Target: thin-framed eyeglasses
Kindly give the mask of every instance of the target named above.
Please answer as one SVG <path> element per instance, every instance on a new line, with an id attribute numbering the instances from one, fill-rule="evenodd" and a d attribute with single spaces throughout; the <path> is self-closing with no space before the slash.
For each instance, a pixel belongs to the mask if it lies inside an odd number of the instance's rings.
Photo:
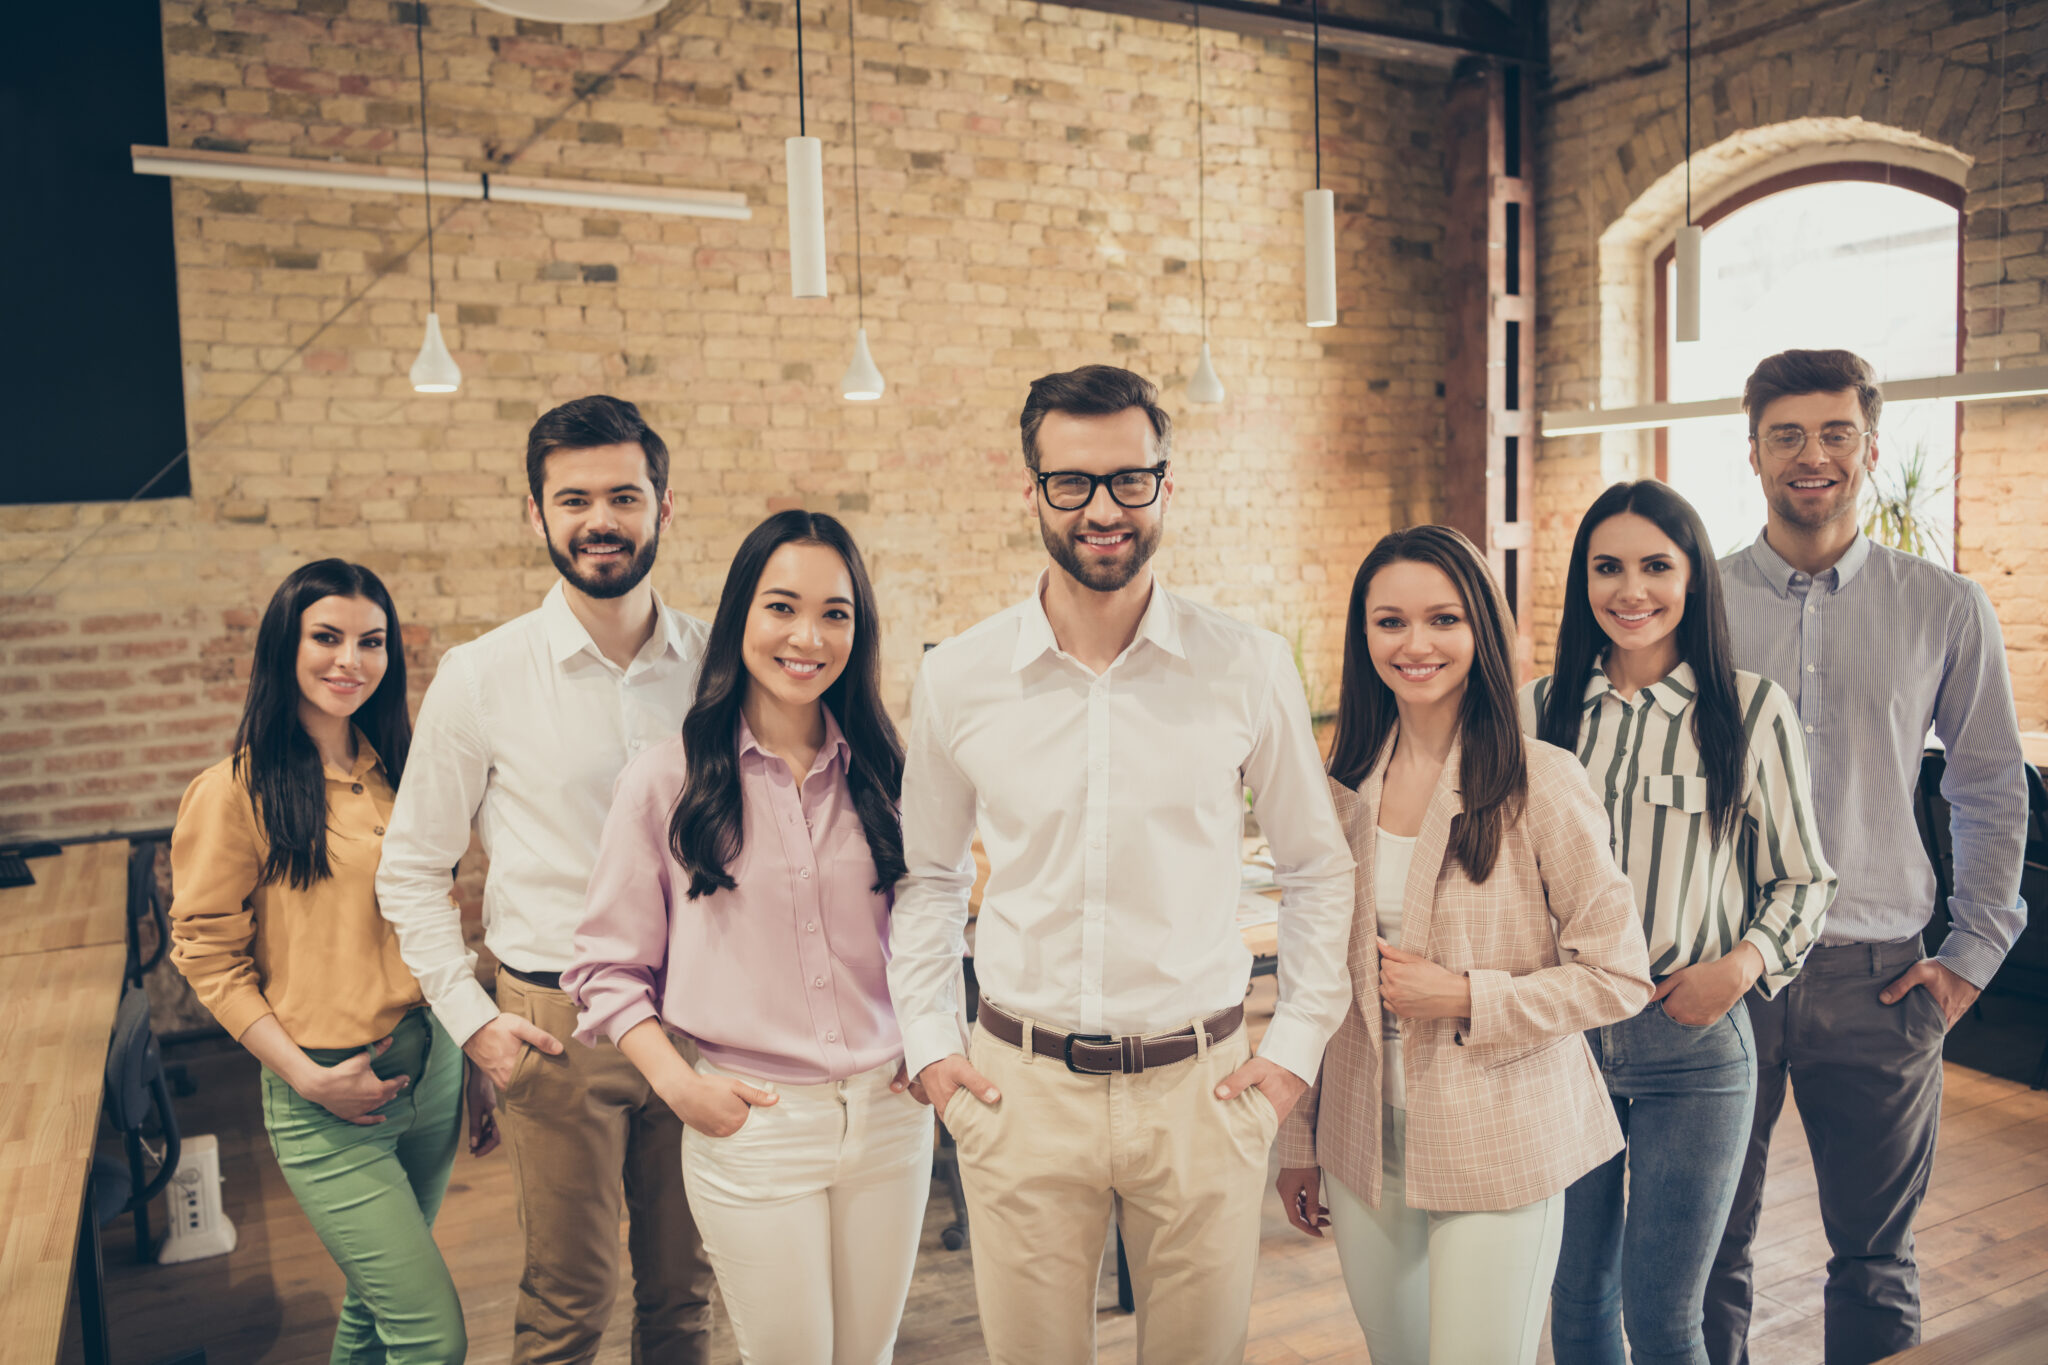
<path id="1" fill-rule="evenodd" d="M 1113 501 L 1128 509 L 1143 508 L 1157 502 L 1168 468 L 1168 462 L 1163 461 L 1157 465 L 1145 468 L 1120 470 L 1101 475 L 1075 471 L 1038 472 L 1035 477 L 1046 504 L 1056 510 L 1069 511 L 1084 509 L 1092 500 L 1097 488 L 1106 486 Z"/>
<path id="2" fill-rule="evenodd" d="M 1839 458 L 1859 453 L 1868 439 L 1876 433 L 1843 422 L 1827 424 L 1815 435 L 1821 448 L 1827 455 Z M 1802 454 L 1811 435 L 1803 428 L 1789 425 L 1773 428 L 1758 435 L 1758 444 L 1779 459 L 1790 460 Z"/>

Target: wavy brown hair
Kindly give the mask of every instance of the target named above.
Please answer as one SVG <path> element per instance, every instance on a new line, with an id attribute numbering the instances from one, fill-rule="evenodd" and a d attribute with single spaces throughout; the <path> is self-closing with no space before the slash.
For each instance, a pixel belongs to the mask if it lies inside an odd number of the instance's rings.
<path id="1" fill-rule="evenodd" d="M 1478 549 L 1460 532 L 1444 526 L 1426 525 L 1387 534 L 1368 554 L 1355 576 L 1347 613 L 1341 689 L 1328 772 L 1337 781 L 1355 788 L 1374 769 L 1394 732 L 1399 718 L 1395 696 L 1375 668 L 1366 641 L 1365 607 L 1371 582 L 1382 569 L 1399 561 L 1438 568 L 1456 587 L 1474 638 L 1474 656 L 1459 714 L 1460 752 L 1459 777 L 1464 810 L 1454 823 L 1448 850 L 1474 882 L 1484 882 L 1493 870 L 1507 825 L 1520 818 L 1527 796 L 1526 753 L 1518 720 L 1510 610 Z"/>

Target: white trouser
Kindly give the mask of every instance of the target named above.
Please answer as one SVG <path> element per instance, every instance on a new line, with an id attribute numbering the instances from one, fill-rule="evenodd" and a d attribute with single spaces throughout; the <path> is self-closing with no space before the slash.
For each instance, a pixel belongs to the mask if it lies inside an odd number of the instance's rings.
<path id="1" fill-rule="evenodd" d="M 1442 1213 L 1409 1208 L 1405 1202 L 1405 1112 L 1383 1108 L 1383 1186 L 1378 1210 L 1325 1171 L 1322 1191 L 1350 1300 L 1366 1336 L 1373 1365 L 1533 1365 L 1563 1234 L 1564 1193 L 1507 1211 Z"/>
<path id="2" fill-rule="evenodd" d="M 801 1086 L 736 1077 L 780 1096 L 776 1104 L 753 1109 L 739 1132 L 721 1139 L 685 1129 L 682 1163 L 687 1195 L 718 1281 L 742 1360 L 753 1365 L 885 1365 L 891 1358 L 915 1263 L 931 1176 L 934 1111 L 889 1088 L 896 1062 L 840 1082 Z M 701 1074 L 732 1074 L 699 1061 Z"/>

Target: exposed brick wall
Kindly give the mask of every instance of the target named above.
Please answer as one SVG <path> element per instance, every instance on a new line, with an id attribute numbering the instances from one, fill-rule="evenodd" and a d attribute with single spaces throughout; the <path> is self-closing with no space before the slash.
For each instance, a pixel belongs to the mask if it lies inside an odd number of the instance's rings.
<path id="1" fill-rule="evenodd" d="M 1695 6 L 1694 147 L 1721 152 L 1695 161 L 1695 184 L 1821 143 L 1888 143 L 1900 164 L 1927 165 L 1929 149 L 1967 157 L 1964 285 L 1970 367 L 2047 362 L 2048 213 L 2048 3 L 1987 0 L 1881 0 L 1803 5 L 1753 2 Z M 1683 0 L 1554 0 L 1550 7 L 1551 68 L 1540 104 L 1539 403 L 1549 409 L 1648 400 L 1641 386 L 1641 263 L 1601 242 L 1630 211 L 1669 192 L 1669 178 L 1683 162 Z M 1959 566 L 1988 589 L 2004 626 L 2023 726 L 2048 729 L 2048 569 L 2048 402 L 1967 404 L 1959 458 Z M 1584 436 L 1543 441 L 1537 461 L 1537 633 L 1540 660 L 1554 638 L 1570 541 L 1581 512 L 1606 481 L 1634 473 L 1637 438 Z"/>
<path id="2" fill-rule="evenodd" d="M 736 541 L 769 509 L 794 501 L 843 516 L 868 551 L 886 614 L 886 686 L 901 709 L 921 642 L 944 637 L 1023 594 L 1043 556 L 1022 509 L 1014 416 L 1029 378 L 1091 360 L 1120 361 L 1177 389 L 1197 358 L 1194 115 L 1189 30 L 1010 0 L 862 0 L 859 22 L 861 170 L 870 340 L 891 389 L 878 406 L 847 405 L 833 391 L 853 333 L 844 7 L 806 5 L 810 128 L 825 140 L 834 298 L 792 301 L 783 249 L 782 139 L 797 128 L 791 7 L 743 0 L 680 0 L 651 22 L 559 30 L 440 0 L 425 37 L 436 164 L 513 172 L 743 190 L 756 210 L 751 223 L 437 201 L 440 310 L 467 379 L 454 397 L 415 396 L 404 378 L 423 329 L 427 291 L 419 198 L 184 181 L 173 191 L 182 332 L 193 433 L 192 498 L 161 503 L 0 509 L 0 779 L 0 829 L 69 833 L 166 824 L 191 773 L 227 750 L 257 613 L 282 574 L 311 557 L 341 554 L 373 565 L 394 589 L 422 683 L 440 651 L 533 606 L 555 575 L 523 524 L 522 436 L 539 410 L 602 390 L 639 401 L 674 448 L 678 514 L 655 575 L 670 602 L 708 615 Z M 1181 485 L 1160 564 L 1171 585 L 1299 637 L 1320 700 L 1335 692 L 1340 609 L 1351 569 L 1378 533 L 1433 512 L 1443 328 L 1436 264 L 1445 206 L 1437 131 L 1446 83 L 1437 72 L 1324 56 L 1325 182 L 1339 190 L 1343 327 L 1313 334 L 1301 325 L 1299 195 L 1312 174 L 1307 47 L 1208 35 L 1208 279 L 1215 353 L 1232 401 L 1208 413 L 1172 394 Z M 410 5 L 374 0 L 168 1 L 162 9 L 174 144 L 415 165 L 419 148 Z M 20 600 L 69 544 L 110 522 L 33 600 Z M 667 30 L 612 81 L 599 79 L 653 24 Z"/>

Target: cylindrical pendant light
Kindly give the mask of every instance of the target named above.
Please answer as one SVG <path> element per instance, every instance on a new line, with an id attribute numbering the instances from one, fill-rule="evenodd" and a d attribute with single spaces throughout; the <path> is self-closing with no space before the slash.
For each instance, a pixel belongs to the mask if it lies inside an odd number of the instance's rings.
<path id="1" fill-rule="evenodd" d="M 854 354 L 841 380 L 842 396 L 849 401 L 875 401 L 882 397 L 887 385 L 869 351 L 864 319 L 864 272 L 862 260 L 860 196 L 858 170 L 857 85 L 858 62 L 854 34 L 855 0 L 848 0 L 849 108 L 849 137 L 852 155 L 852 184 L 854 208 L 857 324 Z"/>
<path id="2" fill-rule="evenodd" d="M 1693 224 L 1690 171 L 1692 144 L 1692 23 L 1691 0 L 1687 0 L 1684 64 L 1685 92 L 1685 164 L 1686 224 L 1678 230 L 1675 242 L 1675 273 L 1674 306 L 1675 338 L 1679 343 L 1700 341 L 1702 228 Z"/>
<path id="3" fill-rule="evenodd" d="M 1675 339 L 1680 342 L 1697 342 L 1701 336 L 1700 314 L 1701 304 L 1701 254 L 1703 239 L 1703 228 L 1689 224 L 1678 229 L 1675 244 Z"/>
<path id="4" fill-rule="evenodd" d="M 1225 400 L 1226 392 L 1213 366 L 1207 332 L 1205 219 L 1206 215 L 1206 175 L 1204 131 L 1205 108 L 1202 79 L 1203 65 L 1201 16 L 1200 5 L 1195 4 L 1193 14 L 1197 103 L 1196 120 L 1198 163 L 1198 205 L 1197 224 L 1198 268 L 1202 333 L 1203 338 L 1199 364 L 1186 389 L 1189 400 L 1197 404 L 1218 404 Z"/>
<path id="5" fill-rule="evenodd" d="M 422 139 L 422 175 L 424 202 L 426 211 L 429 294 L 429 311 L 423 343 L 409 371 L 409 379 L 417 393 L 451 393 L 459 390 L 462 374 L 443 338 L 437 311 L 430 180 L 428 174 L 427 115 L 423 30 L 426 6 L 424 0 L 414 6 Z"/>
<path id="6" fill-rule="evenodd" d="M 808 136 L 804 103 L 803 21 L 801 0 L 796 3 L 799 135 L 785 139 L 786 156 L 789 246 L 793 298 L 827 297 L 822 149 L 819 139 Z"/>
<path id="7" fill-rule="evenodd" d="M 1321 187 L 1322 152 L 1320 133 L 1320 0 L 1313 4 L 1312 62 L 1313 124 L 1315 147 L 1316 187 L 1303 193 L 1306 324 L 1311 328 L 1334 326 L 1337 322 L 1334 211 L 1334 193 Z"/>

